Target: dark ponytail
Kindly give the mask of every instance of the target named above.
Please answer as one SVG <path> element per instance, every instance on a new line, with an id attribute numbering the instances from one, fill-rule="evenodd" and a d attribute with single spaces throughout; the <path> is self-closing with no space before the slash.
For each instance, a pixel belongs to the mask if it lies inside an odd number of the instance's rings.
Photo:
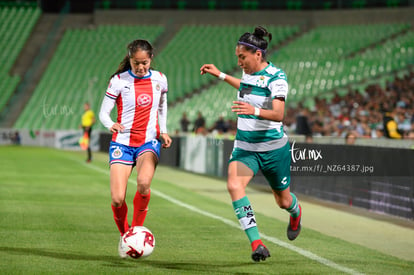
<path id="1" fill-rule="evenodd" d="M 126 55 L 119 65 L 117 71 L 113 74 L 111 75 L 110 79 L 111 79 L 116 75 L 120 73 L 124 72 L 130 69 L 131 69 L 130 63 L 129 60 L 129 55 Z"/>
<path id="2" fill-rule="evenodd" d="M 146 51 L 152 60 L 153 56 L 153 47 L 147 40 L 137 39 L 139 40 L 135 40 L 128 44 L 127 49 L 128 51 L 126 55 L 119 65 L 117 71 L 113 74 L 111 75 L 110 79 L 111 79 L 116 75 L 123 72 L 127 71 L 131 68 L 130 63 L 130 59 L 138 50 L 145 51 Z"/>
<path id="3" fill-rule="evenodd" d="M 267 31 L 264 27 L 260 26 L 256 27 L 253 33 L 251 33 L 247 32 L 240 37 L 238 43 L 236 44 L 241 45 L 243 45 L 246 49 L 247 50 L 253 52 L 253 53 L 259 50 L 262 52 L 263 57 L 265 57 L 268 45 L 272 39 L 272 34 Z M 268 41 L 264 39 L 266 38 L 264 37 L 268 37 Z"/>

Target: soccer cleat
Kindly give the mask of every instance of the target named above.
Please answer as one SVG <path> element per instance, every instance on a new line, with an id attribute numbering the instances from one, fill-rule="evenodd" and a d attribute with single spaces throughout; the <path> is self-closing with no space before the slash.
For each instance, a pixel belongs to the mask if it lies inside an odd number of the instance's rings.
<path id="1" fill-rule="evenodd" d="M 264 261 L 266 258 L 271 256 L 269 250 L 263 245 L 259 245 L 252 253 L 252 257 L 253 261 L 258 262 L 261 260 Z"/>
<path id="2" fill-rule="evenodd" d="M 300 213 L 298 217 L 294 218 L 290 216 L 290 219 L 289 224 L 287 228 L 287 235 L 288 239 L 292 241 L 296 239 L 299 234 L 301 230 L 301 218 L 302 212 L 301 207 L 299 204 Z"/>
<path id="3" fill-rule="evenodd" d="M 120 236 L 120 240 L 118 246 L 118 253 L 120 257 L 121 258 L 125 259 L 126 257 L 127 259 L 128 255 L 122 248 L 122 236 Z"/>

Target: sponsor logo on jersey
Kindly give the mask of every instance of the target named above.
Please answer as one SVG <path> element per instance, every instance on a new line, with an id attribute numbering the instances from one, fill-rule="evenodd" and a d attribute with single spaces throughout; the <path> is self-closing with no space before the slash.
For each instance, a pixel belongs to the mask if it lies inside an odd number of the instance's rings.
<path id="1" fill-rule="evenodd" d="M 152 97 L 147 94 L 142 94 L 138 96 L 137 101 L 137 105 L 141 107 L 145 107 L 150 105 L 152 102 Z"/>

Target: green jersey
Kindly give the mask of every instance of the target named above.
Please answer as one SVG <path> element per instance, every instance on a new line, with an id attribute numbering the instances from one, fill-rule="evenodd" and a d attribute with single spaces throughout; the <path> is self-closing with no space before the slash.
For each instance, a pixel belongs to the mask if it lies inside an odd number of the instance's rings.
<path id="1" fill-rule="evenodd" d="M 255 107 L 263 109 L 272 109 L 272 101 L 276 98 L 287 99 L 288 87 L 287 78 L 284 72 L 269 62 L 269 65 L 261 71 L 250 74 L 243 74 L 238 94 L 238 100 L 246 102 Z M 237 133 L 234 147 L 249 151 L 261 152 L 278 149 L 284 146 L 288 140 L 283 130 L 283 123 L 264 119 L 253 115 L 239 115 L 237 123 Z"/>

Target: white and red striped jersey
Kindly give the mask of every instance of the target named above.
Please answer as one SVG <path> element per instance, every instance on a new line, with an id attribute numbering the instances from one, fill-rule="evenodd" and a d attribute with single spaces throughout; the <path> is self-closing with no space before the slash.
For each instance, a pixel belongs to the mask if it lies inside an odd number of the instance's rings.
<path id="1" fill-rule="evenodd" d="M 117 105 L 117 122 L 125 127 L 125 131 L 113 133 L 112 141 L 129 146 L 138 147 L 156 138 L 159 138 L 160 133 L 167 133 L 166 125 L 167 111 L 167 98 L 168 84 L 166 76 L 159 71 L 150 70 L 147 76 L 143 77 L 136 77 L 130 70 L 116 75 L 111 79 L 101 106 L 99 117 L 101 122 L 106 128 L 110 129 L 115 122 L 111 119 L 110 114 L 115 104 Z"/>

